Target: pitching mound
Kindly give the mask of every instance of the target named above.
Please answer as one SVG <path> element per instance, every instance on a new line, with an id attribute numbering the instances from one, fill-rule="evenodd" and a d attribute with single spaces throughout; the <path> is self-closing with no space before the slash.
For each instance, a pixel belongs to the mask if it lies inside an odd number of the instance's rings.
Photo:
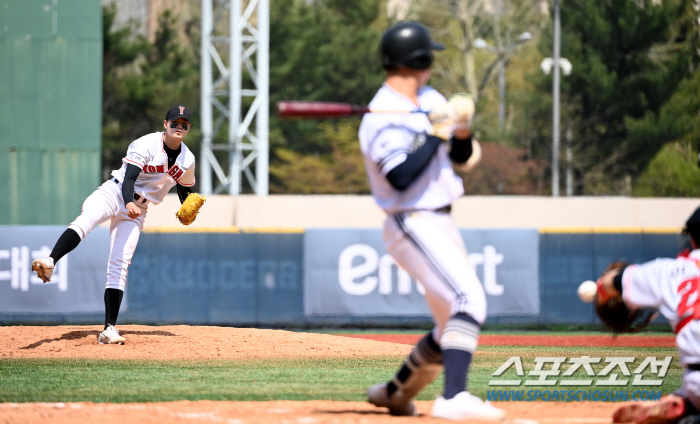
<path id="1" fill-rule="evenodd" d="M 267 357 L 329 357 L 405 355 L 411 352 L 411 345 L 369 340 L 358 340 L 330 335 L 273 330 L 204 326 L 153 326 L 125 325 L 117 327 L 127 342 L 123 345 L 101 345 L 96 341 L 102 326 L 18 326 L 0 327 L 0 357 L 13 358 L 83 358 L 167 360 L 184 359 L 241 359 Z"/>

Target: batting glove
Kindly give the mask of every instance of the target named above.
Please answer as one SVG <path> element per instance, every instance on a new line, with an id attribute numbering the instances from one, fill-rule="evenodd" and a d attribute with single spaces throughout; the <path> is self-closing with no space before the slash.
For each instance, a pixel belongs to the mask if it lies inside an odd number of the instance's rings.
<path id="1" fill-rule="evenodd" d="M 444 140 L 448 140 L 452 137 L 456 121 L 455 118 L 455 112 L 451 106 L 447 103 L 444 103 L 434 106 L 431 110 L 428 116 L 433 128 L 431 134 Z"/>
<path id="2" fill-rule="evenodd" d="M 470 129 L 472 124 L 473 117 L 475 113 L 475 102 L 473 96 L 467 93 L 458 93 L 451 96 L 447 104 L 451 111 L 452 116 L 455 121 L 455 125 L 461 128 Z"/>

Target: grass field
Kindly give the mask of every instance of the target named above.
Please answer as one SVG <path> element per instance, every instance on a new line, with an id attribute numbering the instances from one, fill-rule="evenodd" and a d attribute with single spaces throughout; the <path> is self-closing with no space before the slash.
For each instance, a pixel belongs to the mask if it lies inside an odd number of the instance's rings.
<path id="1" fill-rule="evenodd" d="M 221 400 L 238 401 L 305 400 L 365 401 L 365 390 L 371 384 L 389 379 L 401 364 L 403 355 L 375 358 L 360 357 L 324 358 L 266 358 L 242 360 L 137 360 L 26 358 L 0 359 L 0 402 L 152 402 L 186 400 Z M 557 357 L 578 358 L 586 356 L 603 358 L 601 363 L 592 365 L 597 375 L 609 364 L 603 362 L 606 357 L 629 357 L 637 359 L 629 368 L 631 373 L 648 355 L 660 359 L 670 355 L 673 359 L 661 386 L 604 386 L 533 386 L 507 387 L 516 390 L 660 390 L 665 394 L 670 393 L 680 385 L 682 371 L 675 348 L 640 348 L 524 346 L 481 346 L 474 361 L 469 377 L 469 389 L 477 395 L 485 398 L 491 378 L 533 380 L 527 374 L 535 368 L 535 357 Z M 525 376 L 517 376 L 514 366 L 497 378 L 491 375 L 513 355 L 521 358 Z M 433 400 L 441 391 L 443 379 L 439 379 L 420 394 L 418 400 Z M 608 379 L 611 375 L 588 377 L 582 368 L 568 378 Z M 632 379 L 616 368 L 611 373 L 618 373 L 618 379 Z M 643 375 L 645 379 L 656 378 L 648 368 Z M 561 368 L 563 372 L 568 368 L 568 364 Z"/>

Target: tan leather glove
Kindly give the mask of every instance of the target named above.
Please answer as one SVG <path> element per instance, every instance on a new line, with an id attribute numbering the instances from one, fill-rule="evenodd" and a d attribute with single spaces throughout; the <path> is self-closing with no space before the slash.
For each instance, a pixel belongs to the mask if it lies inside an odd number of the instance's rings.
<path id="1" fill-rule="evenodd" d="M 197 193 L 190 193 L 181 206 L 176 214 L 176 216 L 180 222 L 184 225 L 189 225 L 194 222 L 199 211 L 206 199 L 206 196 L 201 196 Z"/>

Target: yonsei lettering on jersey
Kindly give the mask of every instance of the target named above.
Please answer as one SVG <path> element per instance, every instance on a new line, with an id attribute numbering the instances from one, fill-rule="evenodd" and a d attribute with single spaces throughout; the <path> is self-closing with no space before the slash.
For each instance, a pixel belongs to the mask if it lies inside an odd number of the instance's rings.
<path id="1" fill-rule="evenodd" d="M 144 165 L 142 172 L 145 173 L 165 173 L 165 165 Z"/>
<path id="2" fill-rule="evenodd" d="M 168 171 L 168 175 L 170 175 L 175 181 L 179 181 L 183 174 L 183 171 L 176 165 L 175 165 Z"/>
<path id="3" fill-rule="evenodd" d="M 119 181 L 123 181 L 128 163 L 142 168 L 135 182 L 135 192 L 144 197 L 151 203 L 156 204 L 160 203 L 176 183 L 191 188 L 195 183 L 195 160 L 194 156 L 184 143 L 181 143 L 181 151 L 173 165 L 168 169 L 168 157 L 164 147 L 164 132 L 155 132 L 144 136 L 131 143 L 126 156 L 122 161 L 122 167 L 118 170 L 114 170 L 111 175 Z"/>

